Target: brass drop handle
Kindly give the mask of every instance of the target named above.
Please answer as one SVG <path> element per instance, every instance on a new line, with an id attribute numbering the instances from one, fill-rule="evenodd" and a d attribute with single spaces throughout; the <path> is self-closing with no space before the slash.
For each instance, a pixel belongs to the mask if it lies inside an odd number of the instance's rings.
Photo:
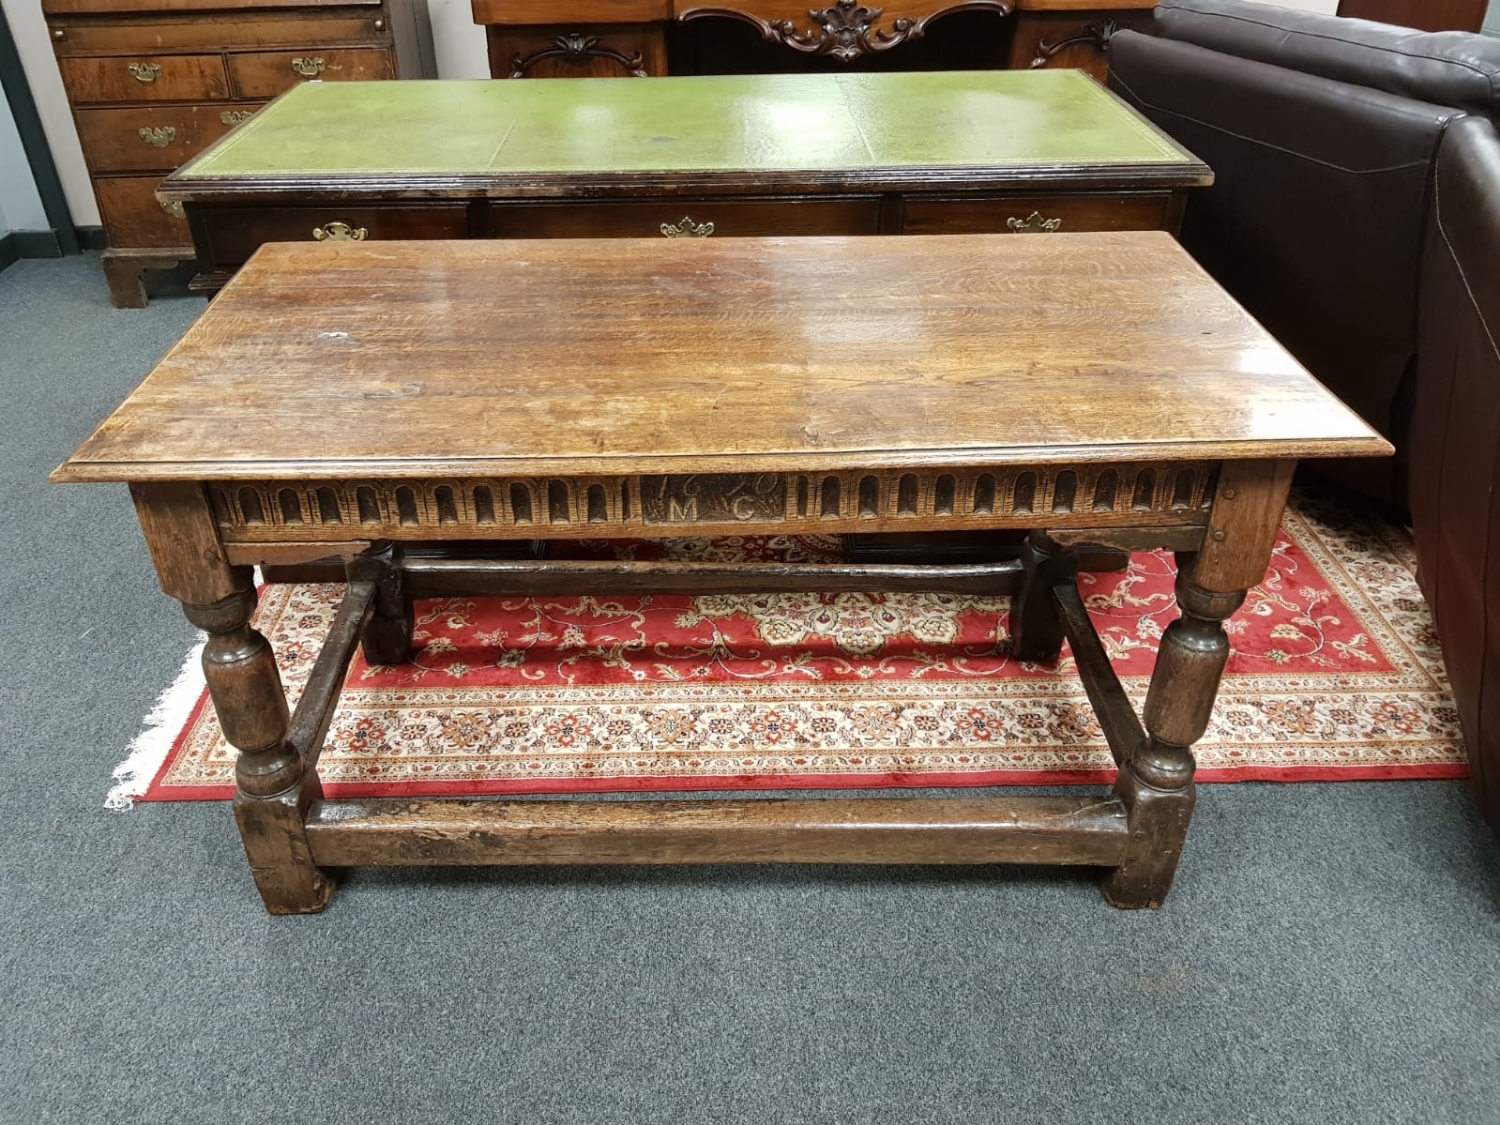
<path id="1" fill-rule="evenodd" d="M 184 205 L 181 201 L 159 200 L 160 205 L 164 212 L 176 219 L 185 219 Z"/>
<path id="2" fill-rule="evenodd" d="M 253 114 L 254 110 L 241 110 L 239 111 L 224 111 L 220 113 L 220 119 L 223 124 L 233 126 L 247 121 Z"/>
<path id="3" fill-rule="evenodd" d="M 162 127 L 143 127 L 138 130 L 138 134 L 143 141 L 149 145 L 160 148 L 166 147 L 175 141 L 177 134 L 177 128 L 170 126 Z"/>
<path id="4" fill-rule="evenodd" d="M 1021 233 L 1050 233 L 1060 230 L 1063 220 L 1059 218 L 1044 219 L 1038 211 L 1034 211 L 1024 220 L 1017 217 L 1010 217 L 1007 221 L 1007 226 L 1012 232 Z"/>
<path id="5" fill-rule="evenodd" d="M 690 217 L 684 216 L 678 224 L 662 223 L 659 228 L 662 235 L 669 238 L 693 237 L 698 238 L 708 237 L 714 233 L 715 225 L 712 221 L 700 224 L 693 221 Z"/>
<path id="6" fill-rule="evenodd" d="M 355 228 L 348 224 L 341 221 L 333 221 L 314 229 L 313 236 L 317 241 L 365 241 L 369 235 L 366 227 Z"/>
<path id="7" fill-rule="evenodd" d="M 127 70 L 134 76 L 136 80 L 144 84 L 154 83 L 159 77 L 161 72 L 161 65 L 153 63 L 143 63 L 133 62 L 127 64 Z"/>
<path id="8" fill-rule="evenodd" d="M 290 62 L 291 68 L 299 75 L 305 78 L 314 78 L 324 70 L 325 60 L 322 56 L 312 57 L 298 57 L 293 58 Z"/>

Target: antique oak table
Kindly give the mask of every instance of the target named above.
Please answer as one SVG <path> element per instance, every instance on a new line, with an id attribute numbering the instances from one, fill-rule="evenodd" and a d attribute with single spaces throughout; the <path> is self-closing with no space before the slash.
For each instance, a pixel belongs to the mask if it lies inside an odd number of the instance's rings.
<path id="1" fill-rule="evenodd" d="M 1125 232 L 1037 238 L 765 239 L 266 245 L 118 410 L 52 476 L 58 482 L 128 482 L 161 586 L 209 636 L 203 666 L 226 739 L 238 748 L 236 812 L 253 875 L 271 912 L 320 911 L 333 888 L 327 869 L 357 864 L 822 862 L 845 863 L 1060 863 L 1108 866 L 1107 899 L 1118 906 L 1157 906 L 1172 880 L 1194 800 L 1192 745 L 1205 730 L 1229 648 L 1222 624 L 1264 574 L 1296 458 L 1389 454 L 1391 447 L 1311 377 L 1161 232 Z M 450 595 L 752 591 L 761 589 L 1015 591 L 1008 641 L 1018 660 L 1051 660 L 1066 637 L 1120 770 L 1112 796 L 674 801 L 325 800 L 314 767 L 356 644 L 377 664 L 407 659 L 414 598 Z M 944 566 L 551 561 L 486 558 L 474 541 L 886 530 L 980 530 L 1030 528 L 1019 562 Z M 1140 722 L 1085 613 L 1073 573 L 1080 544 L 1177 550 L 1181 617 L 1166 630 Z M 348 593 L 291 717 L 269 645 L 251 626 L 252 566 L 332 555 L 348 559 Z"/>
<path id="2" fill-rule="evenodd" d="M 670 77 L 637 83 L 592 79 L 522 82 L 311 83 L 294 89 L 166 179 L 157 191 L 163 205 L 186 215 L 198 261 L 197 289 L 215 291 L 263 242 L 518 237 L 670 237 L 1033 232 L 1177 228 L 1189 190 L 1212 182 L 1210 170 L 1104 88 L 1074 71 Z"/>

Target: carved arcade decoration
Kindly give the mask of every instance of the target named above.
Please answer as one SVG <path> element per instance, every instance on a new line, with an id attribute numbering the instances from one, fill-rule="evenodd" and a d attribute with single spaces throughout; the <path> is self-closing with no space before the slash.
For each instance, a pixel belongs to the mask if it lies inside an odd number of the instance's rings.
<path id="1" fill-rule="evenodd" d="M 823 473 L 728 473 L 613 476 L 230 483 L 209 488 L 215 514 L 227 541 L 241 542 L 365 538 L 442 539 L 513 533 L 521 537 L 573 538 L 639 534 L 671 524 L 699 528 L 774 523 L 810 533 L 916 525 L 953 529 L 1030 526 L 1202 526 L 1213 494 L 1213 465 L 1170 463 L 846 471 Z"/>

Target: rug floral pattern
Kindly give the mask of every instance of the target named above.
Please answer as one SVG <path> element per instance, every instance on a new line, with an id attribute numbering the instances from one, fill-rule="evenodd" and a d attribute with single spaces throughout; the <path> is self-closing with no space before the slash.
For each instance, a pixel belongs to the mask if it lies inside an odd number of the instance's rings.
<path id="1" fill-rule="evenodd" d="M 1006 597 L 848 593 L 441 600 L 417 603 L 416 656 L 410 665 L 371 668 L 356 658 L 318 769 L 330 794 L 558 792 L 634 790 L 988 785 L 1047 782 L 1108 782 L 1114 768 L 1067 651 L 1054 665 L 1022 665 L 1006 656 Z M 1203 780 L 1463 776 L 1463 750 L 1429 615 L 1415 584 L 1412 548 L 1403 530 L 1299 492 L 1265 580 L 1227 625 L 1234 650 L 1209 731 L 1196 750 Z M 1162 630 L 1176 615 L 1170 554 L 1135 555 L 1126 572 L 1084 575 L 1085 601 L 1128 693 L 1140 705 Z M 341 586 L 267 587 L 256 620 L 276 648 L 289 694 L 298 694 L 337 606 Z M 210 706 L 198 706 L 146 800 L 224 797 L 231 793 L 233 752 L 223 741 Z M 584 544 L 593 557 L 814 560 L 836 558 L 836 542 L 809 537 Z"/>

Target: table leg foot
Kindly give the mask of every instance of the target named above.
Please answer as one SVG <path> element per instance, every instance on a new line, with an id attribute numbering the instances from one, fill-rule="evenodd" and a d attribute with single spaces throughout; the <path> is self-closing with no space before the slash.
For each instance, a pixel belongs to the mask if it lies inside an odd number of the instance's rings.
<path id="1" fill-rule="evenodd" d="M 257 798 L 241 791 L 236 794 L 234 808 L 251 871 L 267 912 L 274 915 L 319 913 L 325 909 L 335 888 L 334 880 L 314 863 L 307 843 L 304 820 L 307 807 L 314 798 L 303 784 L 289 791 L 267 798 Z"/>
<path id="2" fill-rule="evenodd" d="M 1023 570 L 1019 588 L 1012 600 L 1009 616 L 1010 652 L 1015 659 L 1027 662 L 1040 662 L 1054 659 L 1059 655 L 1064 639 L 1064 627 L 1052 594 L 1052 586 L 1077 574 L 1077 555 L 1065 551 L 1043 531 L 1032 531 L 1019 552 Z"/>
<path id="3" fill-rule="evenodd" d="M 1114 792 L 1127 805 L 1130 836 L 1125 858 L 1111 873 L 1102 886 L 1104 897 L 1110 905 L 1123 909 L 1159 908 L 1167 895 L 1177 868 L 1196 799 L 1195 788 L 1192 784 L 1175 791 L 1159 790 L 1143 783 L 1128 766 L 1120 771 Z"/>

